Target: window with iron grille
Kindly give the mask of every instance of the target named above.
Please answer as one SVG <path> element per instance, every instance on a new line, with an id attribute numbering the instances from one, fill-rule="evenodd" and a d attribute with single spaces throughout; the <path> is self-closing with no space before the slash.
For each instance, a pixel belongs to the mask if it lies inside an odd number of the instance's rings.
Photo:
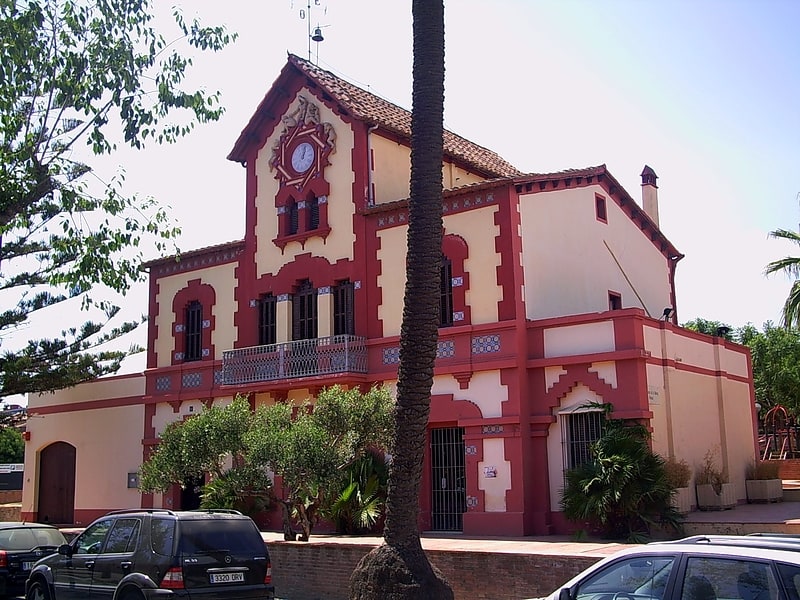
<path id="1" fill-rule="evenodd" d="M 319 229 L 320 220 L 320 213 L 319 200 L 316 196 L 307 201 L 306 207 L 308 218 L 308 225 L 307 229 L 310 231 Z"/>
<path id="2" fill-rule="evenodd" d="M 202 359 L 202 305 L 197 301 L 191 301 L 187 307 L 185 313 L 185 338 L 184 361 L 194 361 Z"/>
<path id="3" fill-rule="evenodd" d="M 345 280 L 338 283 L 334 288 L 334 305 L 333 309 L 334 331 L 334 335 L 348 334 L 352 336 L 355 332 L 354 323 L 354 285 L 350 280 Z"/>
<path id="4" fill-rule="evenodd" d="M 309 339 L 313 339 L 317 337 L 317 293 L 312 284 L 309 280 L 303 280 L 300 284 L 293 298 L 293 340 Z"/>
<path id="5" fill-rule="evenodd" d="M 276 334 L 277 326 L 276 315 L 277 299 L 271 292 L 263 295 L 259 298 L 258 307 L 258 345 L 276 344 Z"/>
<path id="6" fill-rule="evenodd" d="M 439 326 L 444 327 L 453 325 L 453 297 L 452 274 L 452 265 L 449 258 L 443 256 L 441 265 L 440 292 L 440 313 Z"/>
<path id="7" fill-rule="evenodd" d="M 287 222 L 287 235 L 293 235 L 298 233 L 299 222 L 298 207 L 296 202 L 292 200 L 288 203 L 286 212 Z"/>
<path id="8" fill-rule="evenodd" d="M 562 414 L 562 440 L 565 471 L 583 465 L 591 460 L 590 446 L 600 438 L 602 434 L 604 419 L 604 412 L 598 411 L 579 412 L 570 414 Z"/>

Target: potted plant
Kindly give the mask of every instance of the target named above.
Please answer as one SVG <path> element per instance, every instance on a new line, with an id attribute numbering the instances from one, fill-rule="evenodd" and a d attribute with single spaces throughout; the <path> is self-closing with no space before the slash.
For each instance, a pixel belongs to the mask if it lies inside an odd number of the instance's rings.
<path id="1" fill-rule="evenodd" d="M 783 494 L 783 483 L 779 475 L 779 463 L 755 460 L 747 466 L 745 477 L 745 482 L 748 503 L 759 502 L 777 502 L 782 500 Z"/>
<path id="2" fill-rule="evenodd" d="M 697 499 L 697 505 L 700 510 L 722 510 L 732 508 L 736 505 L 734 486 L 729 482 L 728 473 L 724 468 L 717 467 L 714 450 L 709 450 L 706 454 L 702 463 L 696 472 L 695 484 Z"/>
<path id="3" fill-rule="evenodd" d="M 668 484 L 674 491 L 672 498 L 672 505 L 680 514 L 685 514 L 691 511 L 692 505 L 692 496 L 690 491 L 689 484 L 691 477 L 691 470 L 687 462 L 682 459 L 678 460 L 673 456 L 671 456 L 664 461 L 665 476 Z"/>

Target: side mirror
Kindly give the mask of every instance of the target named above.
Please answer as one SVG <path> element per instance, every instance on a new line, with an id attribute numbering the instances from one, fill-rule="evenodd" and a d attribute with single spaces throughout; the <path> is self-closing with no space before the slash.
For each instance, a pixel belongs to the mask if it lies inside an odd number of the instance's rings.
<path id="1" fill-rule="evenodd" d="M 558 600 L 572 600 L 570 592 L 570 589 L 567 587 L 565 587 L 559 590 Z"/>
<path id="2" fill-rule="evenodd" d="M 68 557 L 72 556 L 73 552 L 71 545 L 67 544 L 63 544 L 58 547 L 58 553 L 59 555 L 63 555 Z"/>

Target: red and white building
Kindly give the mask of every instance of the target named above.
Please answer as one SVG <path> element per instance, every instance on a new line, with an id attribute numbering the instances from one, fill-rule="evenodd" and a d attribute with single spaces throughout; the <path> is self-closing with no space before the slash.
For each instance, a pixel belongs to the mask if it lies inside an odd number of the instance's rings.
<path id="1" fill-rule="evenodd" d="M 700 335 L 677 326 L 676 269 L 682 255 L 659 229 L 656 173 L 644 167 L 640 205 L 603 165 L 544 174 L 524 174 L 494 153 L 446 131 L 442 172 L 444 180 L 441 319 L 421 501 L 423 530 L 460 530 L 466 534 L 537 535 L 570 531 L 558 505 L 564 470 L 584 459 L 587 443 L 597 438 L 600 414 L 586 409 L 587 401 L 612 403 L 615 416 L 649 423 L 655 451 L 698 465 L 708 451 L 716 452 L 743 502 L 745 465 L 756 456 L 754 398 L 748 350 L 718 337 Z M 106 378 L 57 393 L 30 397 L 22 517 L 83 525 L 109 509 L 134 506 L 179 507 L 188 500 L 179 492 L 142 496 L 136 487 L 136 471 L 166 425 L 243 393 L 256 405 L 311 398 L 328 385 L 396 384 L 404 286 L 410 163 L 410 113 L 292 54 L 227 156 L 246 167 L 245 239 L 149 262 L 150 282 L 147 368 L 143 374 Z"/>

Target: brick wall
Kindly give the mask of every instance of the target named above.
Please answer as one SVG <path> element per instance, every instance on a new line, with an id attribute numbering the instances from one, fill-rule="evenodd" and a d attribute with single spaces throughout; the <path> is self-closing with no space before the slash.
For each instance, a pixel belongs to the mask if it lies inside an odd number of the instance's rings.
<path id="1" fill-rule="evenodd" d="M 487 553 L 482 552 L 429 550 L 427 553 L 432 563 L 440 569 L 454 590 L 455 599 L 496 600 L 516 600 L 547 595 L 563 583 L 599 559 L 591 556 L 564 556 L 539 554 Z M 372 547 L 364 545 L 316 542 L 308 543 L 268 543 L 273 569 L 273 579 L 278 597 L 296 600 L 346 600 L 349 577 L 358 562 Z"/>
<path id="2" fill-rule="evenodd" d="M 779 466 L 779 474 L 782 480 L 800 480 L 800 459 L 784 459 L 786 460 L 768 461 L 766 462 L 777 462 Z"/>

